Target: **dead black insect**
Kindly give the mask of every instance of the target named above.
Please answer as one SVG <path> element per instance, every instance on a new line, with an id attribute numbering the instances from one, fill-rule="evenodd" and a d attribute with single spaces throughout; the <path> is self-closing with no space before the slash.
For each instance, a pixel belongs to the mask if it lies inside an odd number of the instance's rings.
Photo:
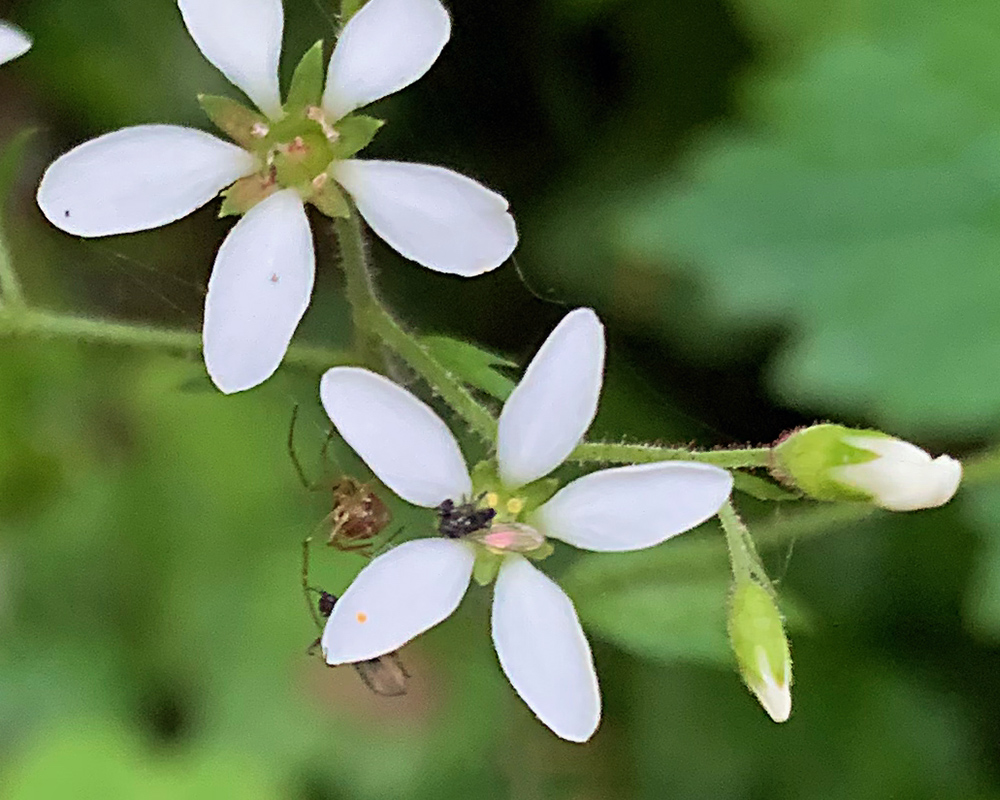
<path id="1" fill-rule="evenodd" d="M 406 693 L 406 683 L 410 675 L 395 651 L 373 659 L 352 663 L 352 665 L 367 688 L 374 693 L 386 697 L 399 696 Z M 323 619 L 328 618 L 332 613 L 338 598 L 334 595 L 323 590 L 312 587 L 309 582 L 309 550 L 311 539 L 307 538 L 303 543 L 302 585 L 309 611 L 321 633 L 323 629 Z M 321 646 L 321 635 L 310 646 L 307 652 L 311 655 L 318 652 Z M 319 595 L 314 607 L 312 594 Z"/>
<path id="2" fill-rule="evenodd" d="M 450 499 L 443 501 L 436 509 L 438 516 L 438 530 L 441 535 L 447 538 L 456 539 L 463 538 L 475 532 L 489 528 L 496 514 L 496 510 L 491 507 L 480 507 L 479 503 L 486 494 L 472 501 L 468 501 L 457 505 Z"/>
<path id="3" fill-rule="evenodd" d="M 333 509 L 320 525 L 324 527 L 329 526 L 327 545 L 346 552 L 355 552 L 371 557 L 375 550 L 373 540 L 388 527 L 392 519 L 390 510 L 374 491 L 372 487 L 349 476 L 343 476 L 332 485 Z M 309 481 L 295 451 L 294 434 L 298 411 L 297 405 L 293 410 L 288 439 L 288 451 L 297 475 L 305 488 L 310 491 L 324 490 L 330 483 L 322 479 L 315 482 Z M 333 434 L 332 429 L 322 448 L 321 456 L 325 465 L 328 459 L 330 442 Z M 385 546 L 399 531 L 395 531 L 380 547 Z"/>

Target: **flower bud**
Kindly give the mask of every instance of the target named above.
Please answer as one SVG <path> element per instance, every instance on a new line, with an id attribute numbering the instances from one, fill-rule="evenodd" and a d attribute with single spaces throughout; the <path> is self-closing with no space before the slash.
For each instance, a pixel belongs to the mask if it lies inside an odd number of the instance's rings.
<path id="1" fill-rule="evenodd" d="M 788 719 L 791 709 L 791 657 L 780 613 L 770 593 L 756 582 L 746 580 L 738 583 L 730 598 L 728 625 L 731 644 L 744 681 L 774 722 L 783 722 Z"/>
<path id="2" fill-rule="evenodd" d="M 774 448 L 775 464 L 773 470 L 778 477 L 816 499 L 832 501 L 844 500 L 867 501 L 891 511 L 907 511 L 940 506 L 952 498 L 962 477 L 962 463 L 946 455 L 934 458 L 917 446 L 877 431 L 853 430 L 839 425 L 821 424 L 796 431 Z"/>

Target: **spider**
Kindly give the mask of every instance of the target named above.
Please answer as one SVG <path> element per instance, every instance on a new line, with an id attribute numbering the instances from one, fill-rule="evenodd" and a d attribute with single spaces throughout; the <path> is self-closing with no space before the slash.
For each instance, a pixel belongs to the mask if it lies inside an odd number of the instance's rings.
<path id="1" fill-rule="evenodd" d="M 396 651 L 376 658 L 352 664 L 365 686 L 375 694 L 388 697 L 399 696 L 406 693 L 406 682 L 410 676 Z M 312 587 L 309 581 L 309 551 L 311 537 L 303 541 L 302 586 L 308 609 L 318 629 L 322 632 L 324 626 L 323 619 L 328 618 L 332 612 L 338 597 L 323 590 Z M 309 646 L 307 653 L 311 656 L 321 646 L 321 636 Z M 312 594 L 318 594 L 318 601 L 314 607 Z"/>
<path id="2" fill-rule="evenodd" d="M 333 509 L 319 525 L 329 527 L 327 545 L 345 552 L 355 552 L 370 557 L 374 554 L 373 539 L 389 526 L 392 518 L 390 510 L 369 485 L 361 482 L 352 477 L 344 475 L 332 485 Z M 288 439 L 288 451 L 298 478 L 307 491 L 315 491 L 327 488 L 328 481 L 321 479 L 315 482 L 309 481 L 295 451 L 294 435 L 298 412 L 298 405 L 293 410 Z M 324 443 L 321 454 L 324 465 L 328 462 L 329 447 L 333 434 L 332 428 Z M 398 529 L 379 548 L 383 547 L 398 534 Z"/>

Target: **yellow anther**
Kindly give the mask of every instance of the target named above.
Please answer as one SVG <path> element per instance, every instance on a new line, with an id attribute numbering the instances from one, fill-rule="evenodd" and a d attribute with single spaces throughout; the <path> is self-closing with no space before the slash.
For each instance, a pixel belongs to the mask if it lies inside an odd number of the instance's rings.
<path id="1" fill-rule="evenodd" d="M 508 500 L 506 504 L 506 509 L 510 514 L 515 515 L 519 514 L 524 509 L 524 501 L 520 498 L 515 497 Z"/>
<path id="2" fill-rule="evenodd" d="M 496 508 L 499 503 L 499 495 L 495 492 L 489 492 L 486 496 L 486 502 L 489 507 Z"/>

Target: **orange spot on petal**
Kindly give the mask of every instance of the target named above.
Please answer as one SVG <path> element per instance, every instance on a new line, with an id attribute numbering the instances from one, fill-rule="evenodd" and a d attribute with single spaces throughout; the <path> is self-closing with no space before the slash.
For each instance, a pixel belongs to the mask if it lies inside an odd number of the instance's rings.
<path id="1" fill-rule="evenodd" d="M 366 614 L 362 612 L 358 612 L 356 615 L 356 618 L 359 623 L 365 623 L 368 618 Z"/>

